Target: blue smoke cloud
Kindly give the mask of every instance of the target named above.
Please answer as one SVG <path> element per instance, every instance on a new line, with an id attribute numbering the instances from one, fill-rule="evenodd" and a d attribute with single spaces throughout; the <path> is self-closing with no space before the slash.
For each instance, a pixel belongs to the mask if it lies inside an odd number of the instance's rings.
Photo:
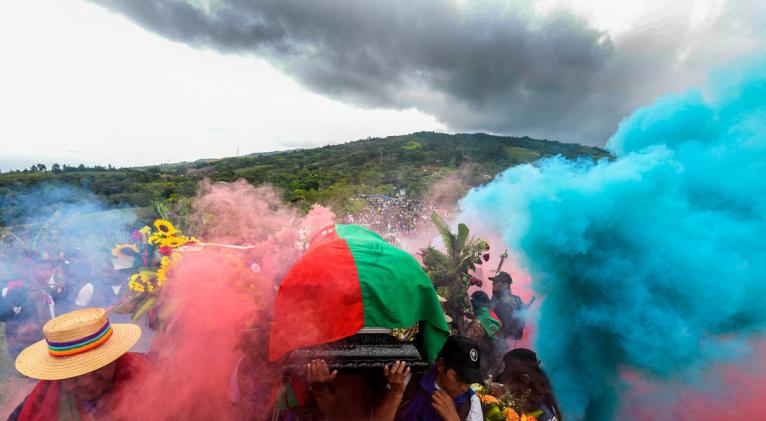
<path id="1" fill-rule="evenodd" d="M 59 183 L 45 183 L 29 188 L 8 189 L 0 198 L 0 285 L 4 286 L 5 277 L 15 275 L 27 269 L 15 259 L 24 251 L 40 257 L 44 252 L 55 259 L 62 252 L 69 261 L 76 255 L 77 267 L 84 273 L 78 281 L 92 280 L 90 272 L 94 267 L 111 269 L 111 249 L 115 244 L 127 241 L 132 230 L 138 228 L 139 214 L 144 217 L 150 210 L 124 207 L 116 208 L 101 201 L 92 192 Z"/>
<path id="2" fill-rule="evenodd" d="M 766 332 L 766 167 L 766 60 L 738 63 L 710 75 L 706 88 L 663 98 L 625 119 L 607 145 L 615 159 L 596 162 L 574 162 L 559 157 L 509 169 L 487 186 L 472 191 L 461 201 L 462 219 L 482 219 L 490 228 L 501 232 L 505 241 L 523 255 L 524 263 L 534 278 L 534 289 L 545 298 L 540 311 L 536 347 L 569 419 L 611 419 L 620 405 L 620 369 L 633 370 L 653 378 L 693 381 L 693 373 L 712 363 L 746 352 L 746 339 Z"/>

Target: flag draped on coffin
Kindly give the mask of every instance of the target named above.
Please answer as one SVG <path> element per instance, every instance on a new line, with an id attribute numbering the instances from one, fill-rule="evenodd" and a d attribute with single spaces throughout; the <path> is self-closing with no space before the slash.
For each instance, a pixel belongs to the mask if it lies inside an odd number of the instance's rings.
<path id="1" fill-rule="evenodd" d="M 387 243 L 377 234 L 361 226 L 336 224 L 325 228 L 313 238 L 307 251 L 292 267 L 282 282 L 276 299 L 269 343 L 269 357 L 273 362 L 292 350 L 335 341 L 355 334 L 364 327 L 405 328 L 422 321 L 423 347 L 424 357 L 433 361 L 450 333 L 437 296 L 431 282 L 418 263 L 411 255 Z"/>

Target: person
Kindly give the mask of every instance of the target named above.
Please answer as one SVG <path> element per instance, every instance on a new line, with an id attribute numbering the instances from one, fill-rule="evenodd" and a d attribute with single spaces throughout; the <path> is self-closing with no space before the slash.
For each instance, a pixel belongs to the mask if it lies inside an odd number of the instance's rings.
<path id="1" fill-rule="evenodd" d="M 506 391 L 518 402 L 525 414 L 534 416 L 539 421 L 564 421 L 562 416 L 549 379 L 540 366 L 540 362 L 535 352 L 525 348 L 517 348 L 508 352 L 504 357 L 505 366 L 501 374 L 499 374 L 497 380 L 502 383 Z"/>
<path id="2" fill-rule="evenodd" d="M 490 308 L 490 297 L 483 291 L 479 290 L 471 293 L 471 304 L 475 318 L 469 326 L 468 335 L 478 343 L 482 352 L 481 366 L 482 376 L 485 379 L 501 370 L 503 365 L 503 357 L 508 350 L 508 345 L 499 335 L 502 325 L 497 315 Z"/>
<path id="3" fill-rule="evenodd" d="M 5 285 L 0 296 L 0 322 L 5 322 L 5 336 L 9 354 L 14 358 L 27 346 L 40 340 L 41 336 L 40 331 L 45 322 L 50 320 L 49 302 L 52 302 L 47 291 L 37 286 L 21 279 L 14 279 Z"/>
<path id="4" fill-rule="evenodd" d="M 110 324 L 105 310 L 100 308 L 85 308 L 61 315 L 47 322 L 43 327 L 44 339 L 25 348 L 16 358 L 16 369 L 25 376 L 40 380 L 30 393 L 7 418 L 14 421 L 102 419 L 110 418 L 110 413 L 132 380 L 149 370 L 149 364 L 142 356 L 127 351 L 139 340 L 141 329 L 136 324 Z"/>
<path id="5" fill-rule="evenodd" d="M 450 336 L 446 341 L 433 366 L 423 375 L 411 375 L 410 370 L 403 362 L 397 362 L 384 368 L 384 374 L 388 382 L 387 390 L 380 405 L 376 408 L 373 419 L 377 421 L 389 421 L 393 420 L 410 421 L 482 421 L 483 417 L 480 400 L 469 385 L 483 382 L 480 370 L 480 350 L 478 344 L 470 338 L 459 336 Z"/>
<path id="6" fill-rule="evenodd" d="M 240 324 L 239 338 L 237 349 L 242 355 L 237 362 L 231 375 L 228 396 L 238 413 L 238 419 L 262 420 L 268 411 L 269 401 L 274 386 L 281 377 L 280 368 L 278 364 L 272 364 L 264 357 L 268 351 L 268 334 L 271 322 L 271 313 L 261 308 L 255 313 L 255 317 Z"/>
<path id="7" fill-rule="evenodd" d="M 377 405 L 378 397 L 384 394 L 385 380 L 378 369 L 374 371 L 366 370 L 355 373 L 338 373 L 338 370 L 331 370 L 326 360 L 320 359 L 314 359 L 307 364 L 306 377 L 312 400 L 308 406 L 327 420 L 369 420 Z M 320 418 L 313 414 L 314 418 Z"/>
<path id="8" fill-rule="evenodd" d="M 535 298 L 533 296 L 529 303 L 525 305 L 519 296 L 512 294 L 511 290 L 512 278 L 507 272 L 500 271 L 496 276 L 488 278 L 492 281 L 492 291 L 491 308 L 499 317 L 502 324 L 501 335 L 504 340 L 510 340 L 514 341 L 514 345 L 522 338 L 525 325 L 526 310 L 534 302 Z"/>

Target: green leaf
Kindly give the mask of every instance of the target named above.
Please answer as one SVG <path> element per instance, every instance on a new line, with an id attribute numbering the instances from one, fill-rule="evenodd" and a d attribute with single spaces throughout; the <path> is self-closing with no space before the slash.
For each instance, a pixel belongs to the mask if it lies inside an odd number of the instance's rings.
<path id="1" fill-rule="evenodd" d="M 138 307 L 131 317 L 131 321 L 135 322 L 139 319 L 155 304 L 157 300 L 157 296 L 152 296 L 147 299 L 141 304 Z"/>
<path id="2" fill-rule="evenodd" d="M 435 212 L 432 212 L 431 218 L 442 238 L 445 244 L 446 249 L 450 255 L 453 255 L 454 247 L 456 243 L 456 239 L 455 235 L 450 232 L 449 228 L 442 218 Z"/>
<path id="3" fill-rule="evenodd" d="M 140 297 L 136 297 L 132 297 L 121 302 L 112 308 L 111 312 L 117 314 L 129 314 L 133 312 L 136 308 Z"/>
<path id="4" fill-rule="evenodd" d="M 456 251 L 462 251 L 466 245 L 466 242 L 468 238 L 469 232 L 469 228 L 465 224 L 461 223 L 458 226 L 458 232 L 456 246 Z"/>

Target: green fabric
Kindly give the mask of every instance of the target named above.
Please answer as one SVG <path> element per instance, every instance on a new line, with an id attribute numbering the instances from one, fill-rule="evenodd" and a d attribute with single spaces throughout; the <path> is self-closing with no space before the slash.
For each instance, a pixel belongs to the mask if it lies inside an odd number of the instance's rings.
<path id="1" fill-rule="evenodd" d="M 450 333 L 445 317 L 436 293 L 430 280 L 419 264 L 411 255 L 385 242 L 380 236 L 365 228 L 353 225 L 336 225 L 337 235 L 346 241 L 355 261 L 364 303 L 364 323 L 366 327 L 405 328 L 422 321 L 423 339 L 423 351 L 427 359 L 433 362 Z"/>
<path id="2" fill-rule="evenodd" d="M 283 381 L 283 390 L 281 395 L 278 400 L 276 407 L 279 411 L 298 406 L 299 404 L 298 400 L 290 382 L 286 378 Z"/>
<path id="3" fill-rule="evenodd" d="M 63 385 L 60 390 L 59 403 L 58 420 L 76 421 L 80 421 L 80 414 L 74 397 L 70 392 L 64 391 Z"/>
<path id="4" fill-rule="evenodd" d="M 501 326 L 500 322 L 491 316 L 488 308 L 484 307 L 480 307 L 475 310 L 475 314 L 488 336 L 492 338 L 492 339 L 496 339 L 496 336 Z"/>

